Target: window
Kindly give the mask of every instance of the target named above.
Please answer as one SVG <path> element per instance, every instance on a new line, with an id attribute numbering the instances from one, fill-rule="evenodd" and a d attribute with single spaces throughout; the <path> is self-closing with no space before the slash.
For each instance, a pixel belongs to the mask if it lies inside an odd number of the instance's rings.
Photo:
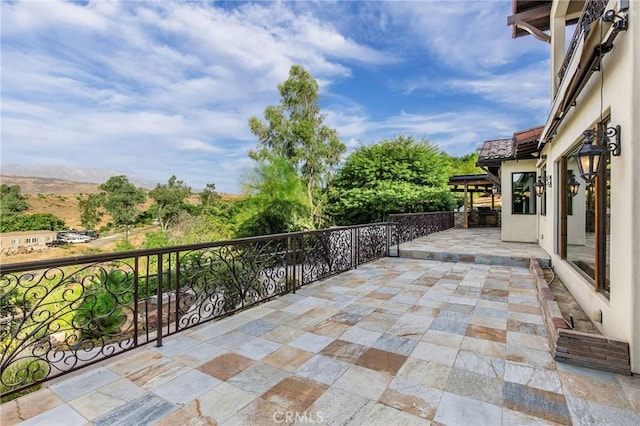
<path id="1" fill-rule="evenodd" d="M 519 172 L 517 173 L 512 173 L 512 214 L 536 214 L 536 205 L 534 187 L 536 176 L 536 172 Z"/>

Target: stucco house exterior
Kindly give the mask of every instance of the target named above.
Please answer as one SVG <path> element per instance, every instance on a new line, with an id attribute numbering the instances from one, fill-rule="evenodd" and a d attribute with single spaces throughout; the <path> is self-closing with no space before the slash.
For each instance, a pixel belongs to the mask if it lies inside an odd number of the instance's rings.
<path id="1" fill-rule="evenodd" d="M 508 24 L 513 26 L 513 37 L 532 36 L 550 44 L 551 103 L 547 120 L 539 130 L 528 135 L 536 139 L 535 150 L 519 157 L 516 153 L 501 161 L 500 174 L 503 200 L 502 240 L 536 242 L 550 255 L 555 272 L 581 306 L 592 318 L 605 337 L 628 341 L 632 372 L 640 374 L 640 52 L 640 1 L 618 0 L 573 0 L 535 1 L 513 0 L 513 14 L 508 17 Z"/>
<path id="2" fill-rule="evenodd" d="M 47 243 L 51 242 L 56 239 L 57 233 L 56 231 L 41 230 L 39 231 L 18 231 L 14 232 L 0 233 L 0 250 L 18 249 L 20 247 L 45 247 Z"/>

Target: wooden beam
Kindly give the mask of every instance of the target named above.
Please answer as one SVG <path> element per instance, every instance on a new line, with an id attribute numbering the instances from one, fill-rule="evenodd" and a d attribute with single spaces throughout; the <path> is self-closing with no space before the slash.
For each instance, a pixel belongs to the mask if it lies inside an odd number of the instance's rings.
<path id="1" fill-rule="evenodd" d="M 516 21 L 514 26 L 523 30 L 527 32 L 537 39 L 544 42 L 549 43 L 551 42 L 551 36 L 550 36 L 539 29 L 528 23 L 524 21 Z"/>
<path id="2" fill-rule="evenodd" d="M 507 18 L 507 25 L 513 25 L 519 21 L 528 21 L 541 19 L 546 17 L 549 18 L 550 16 L 552 2 L 547 3 L 543 4 L 512 15 Z"/>

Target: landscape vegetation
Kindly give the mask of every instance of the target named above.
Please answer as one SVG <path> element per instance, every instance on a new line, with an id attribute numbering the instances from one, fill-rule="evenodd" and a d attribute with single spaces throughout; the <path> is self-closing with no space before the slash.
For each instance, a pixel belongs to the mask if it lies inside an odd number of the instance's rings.
<path id="1" fill-rule="evenodd" d="M 282 101 L 265 109 L 263 119 L 252 117 L 247 121 L 258 142 L 256 149 L 247 153 L 255 164 L 240 177 L 243 189 L 242 197 L 219 194 L 213 181 L 197 193 L 175 175 L 148 191 L 135 187 L 125 175 L 113 176 L 98 186 L 96 192 L 71 195 L 23 194 L 19 185 L 2 184 L 0 188 L 1 210 L 0 232 L 39 230 L 61 230 L 78 225 L 56 214 L 59 206 L 71 204 L 77 210 L 80 228 L 97 230 L 102 236 L 115 232 L 123 232 L 125 237 L 107 250 L 124 251 L 139 248 L 150 248 L 322 228 L 334 225 L 346 225 L 383 221 L 389 213 L 439 211 L 450 210 L 462 204 L 447 188 L 448 176 L 482 172 L 475 166 L 476 152 L 460 157 L 450 156 L 424 138 L 404 135 L 370 144 L 362 144 L 344 157 L 346 147 L 335 130 L 324 124 L 324 117 L 318 105 L 319 87 L 317 81 L 301 66 L 293 65 L 287 80 L 277 87 Z M 132 240 L 128 239 L 130 229 L 154 225 L 159 226 Z M 32 203 L 42 206 L 43 202 L 52 209 L 33 210 Z M 3 262 L 27 259 L 22 257 L 14 259 L 2 258 Z"/>

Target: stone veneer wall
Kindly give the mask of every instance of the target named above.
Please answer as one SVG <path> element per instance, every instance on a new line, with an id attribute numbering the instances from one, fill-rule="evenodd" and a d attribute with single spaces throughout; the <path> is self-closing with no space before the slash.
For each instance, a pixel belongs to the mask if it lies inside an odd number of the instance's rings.
<path id="1" fill-rule="evenodd" d="M 549 287 L 542 270 L 537 260 L 532 258 L 530 262 L 530 269 L 533 275 L 537 291 L 537 295 L 543 314 L 551 350 L 555 360 L 621 374 L 630 375 L 631 371 L 630 367 L 629 346 L 627 342 L 614 339 L 610 339 L 598 334 L 580 332 L 570 328 L 564 319 L 553 294 Z"/>

